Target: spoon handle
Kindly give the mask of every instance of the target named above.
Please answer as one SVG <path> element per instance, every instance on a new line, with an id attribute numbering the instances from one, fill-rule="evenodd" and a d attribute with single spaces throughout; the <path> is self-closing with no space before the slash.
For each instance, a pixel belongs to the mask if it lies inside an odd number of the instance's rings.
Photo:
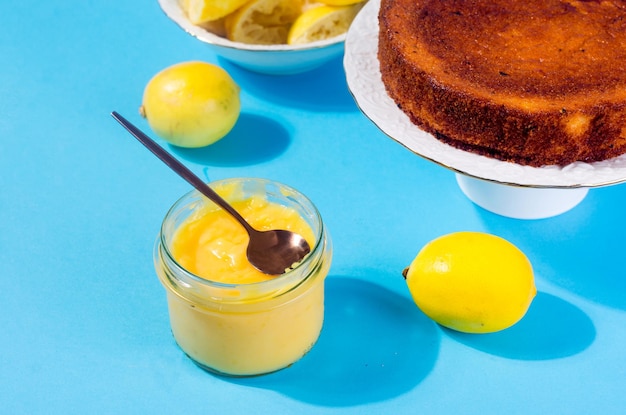
<path id="1" fill-rule="evenodd" d="M 110 114 L 139 141 L 162 161 L 204 195 L 236 218 L 249 233 L 255 231 L 236 210 L 231 207 L 222 197 L 213 190 L 201 179 L 148 136 L 117 112 L 115 110 Z"/>

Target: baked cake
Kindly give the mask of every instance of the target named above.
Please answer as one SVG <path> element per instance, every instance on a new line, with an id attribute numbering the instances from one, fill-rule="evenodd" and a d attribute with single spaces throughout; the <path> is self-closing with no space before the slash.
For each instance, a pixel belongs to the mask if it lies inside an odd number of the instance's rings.
<path id="1" fill-rule="evenodd" d="M 414 123 L 440 140 L 458 148 L 498 159 L 532 166 L 565 165 L 575 161 L 600 161 L 626 153 L 626 0 L 597 0 L 573 1 L 541 0 L 382 0 L 379 15 L 379 42 L 378 55 L 382 80 L 389 95 Z"/>

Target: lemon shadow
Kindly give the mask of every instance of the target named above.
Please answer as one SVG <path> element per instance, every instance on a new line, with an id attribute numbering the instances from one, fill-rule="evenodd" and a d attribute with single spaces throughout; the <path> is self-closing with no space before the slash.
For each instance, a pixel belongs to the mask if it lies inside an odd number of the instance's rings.
<path id="1" fill-rule="evenodd" d="M 270 389 L 298 400 L 321 406 L 351 406 L 383 401 L 411 390 L 429 374 L 437 360 L 441 333 L 437 326 L 417 309 L 413 302 L 379 285 L 354 278 L 332 276 L 326 280 L 326 316 L 321 336 L 312 350 L 293 366 L 273 374 L 254 378 L 234 379 L 229 381 L 242 385 Z"/>
<path id="2" fill-rule="evenodd" d="M 626 311 L 626 270 L 621 259 L 624 255 L 624 232 L 626 221 L 622 204 L 616 202 L 623 198 L 624 185 L 617 185 L 591 189 L 583 201 L 573 209 L 555 217 L 539 220 L 523 221 L 499 217 L 485 211 L 481 213 L 481 218 L 489 230 L 520 244 L 529 243 L 526 252 L 543 278 L 567 290 L 597 303 Z"/>
<path id="3" fill-rule="evenodd" d="M 268 75 L 251 72 L 225 60 L 220 61 L 221 65 L 228 68 L 228 72 L 234 77 L 238 85 L 248 93 L 262 98 L 277 104 L 291 108 L 299 108 L 319 112 L 333 111 L 344 112 L 355 112 L 359 110 L 349 91 L 343 67 L 343 54 L 308 72 L 291 75 Z"/>
<path id="4" fill-rule="evenodd" d="M 592 344 L 596 335 L 595 326 L 589 317 L 581 310 L 570 303 L 550 294 L 539 292 L 530 307 L 526 315 L 514 326 L 499 332 L 487 334 L 473 334 L 463 333 L 448 329 L 443 329 L 450 337 L 472 348 L 491 354 L 511 359 L 522 360 L 547 360 L 567 357 L 580 353 Z"/>
<path id="5" fill-rule="evenodd" d="M 241 113 L 237 122 L 231 131 L 222 139 L 211 145 L 199 148 L 186 148 L 174 146 L 170 146 L 171 150 L 183 159 L 199 164 L 223 167 L 230 167 L 252 165 L 261 163 L 275 158 L 286 151 L 291 142 L 289 134 L 285 127 L 276 121 L 261 115 L 246 113 Z"/>

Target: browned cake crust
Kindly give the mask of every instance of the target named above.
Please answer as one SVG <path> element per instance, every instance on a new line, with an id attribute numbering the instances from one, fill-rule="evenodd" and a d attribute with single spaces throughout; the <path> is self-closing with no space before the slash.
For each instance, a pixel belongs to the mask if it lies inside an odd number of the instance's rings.
<path id="1" fill-rule="evenodd" d="M 413 122 L 439 139 L 458 148 L 503 160 L 532 166 L 563 165 L 576 161 L 600 161 L 626 153 L 626 1 L 490 0 L 382 0 L 379 15 L 379 57 L 382 79 L 389 95 Z"/>

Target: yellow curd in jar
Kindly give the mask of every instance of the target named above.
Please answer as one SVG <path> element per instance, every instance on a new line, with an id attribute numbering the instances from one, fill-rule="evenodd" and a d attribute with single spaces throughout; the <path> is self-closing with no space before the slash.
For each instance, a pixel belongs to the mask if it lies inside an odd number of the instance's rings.
<path id="1" fill-rule="evenodd" d="M 246 255 L 249 237 L 243 227 L 229 214 L 213 205 L 209 205 L 196 213 L 178 228 L 172 244 L 172 253 L 177 262 L 188 271 L 209 280 L 233 284 L 246 284 L 264 281 L 275 278 L 259 271 L 248 262 Z M 246 200 L 230 203 L 254 228 L 261 230 L 282 229 L 296 232 L 306 239 L 310 246 L 314 245 L 315 239 L 310 226 L 292 208 L 271 203 L 261 196 L 254 196 Z M 230 189 L 223 189 L 221 193 L 225 193 Z"/>
<path id="2" fill-rule="evenodd" d="M 321 331 L 324 315 L 324 280 L 330 265 L 330 247 L 319 217 L 303 214 L 302 209 L 289 206 L 294 196 L 278 192 L 277 197 L 286 197 L 288 203 L 275 202 L 263 194 L 242 195 L 240 183 L 236 181 L 211 186 L 257 229 L 287 229 L 301 234 L 310 244 L 312 251 L 295 269 L 280 276 L 269 276 L 255 269 L 246 258 L 248 236 L 243 227 L 225 212 L 206 200 L 200 200 L 199 195 L 189 204 L 179 202 L 179 211 L 174 206 L 167 216 L 176 216 L 175 225 L 163 228 L 158 251 L 157 271 L 167 291 L 171 328 L 177 343 L 186 354 L 203 368 L 218 373 L 237 376 L 246 376 L 272 372 L 290 365 L 304 355 L 315 343 Z"/>

